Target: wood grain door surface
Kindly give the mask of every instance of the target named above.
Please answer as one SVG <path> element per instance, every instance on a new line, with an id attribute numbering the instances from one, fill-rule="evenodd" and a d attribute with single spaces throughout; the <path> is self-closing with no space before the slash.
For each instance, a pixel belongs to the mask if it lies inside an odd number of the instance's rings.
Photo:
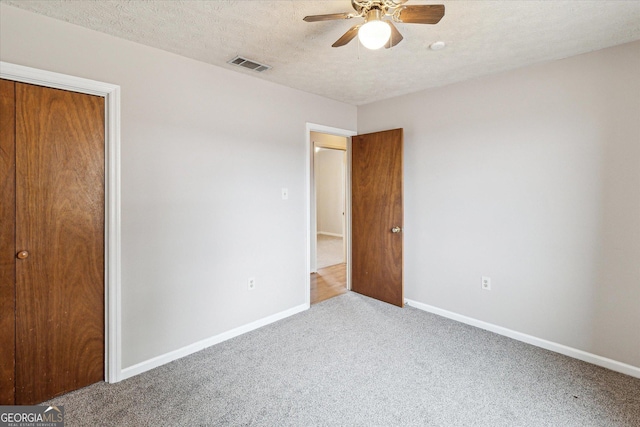
<path id="1" fill-rule="evenodd" d="M 15 264 L 16 260 L 15 245 L 15 83 L 0 79 L 0 404 L 13 404 L 15 393 Z"/>
<path id="2" fill-rule="evenodd" d="M 38 403 L 60 394 L 100 381 L 104 376 L 104 100 L 99 97 L 15 82 L 15 244 L 13 258 L 15 265 L 15 404 Z M 19 260 L 15 254 L 26 250 L 29 256 Z"/>
<path id="3" fill-rule="evenodd" d="M 404 303 L 403 286 L 403 232 L 392 232 L 393 227 L 403 228 L 403 129 L 395 129 L 352 137 L 352 290 L 379 300 L 402 307 Z"/>

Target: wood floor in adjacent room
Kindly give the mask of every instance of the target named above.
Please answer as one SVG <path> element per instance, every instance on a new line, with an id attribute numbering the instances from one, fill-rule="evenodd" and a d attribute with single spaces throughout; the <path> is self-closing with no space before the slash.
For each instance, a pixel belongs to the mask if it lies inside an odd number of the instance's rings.
<path id="1" fill-rule="evenodd" d="M 328 299 L 344 293 L 346 292 L 346 264 L 344 263 L 339 264 L 319 269 L 317 273 L 311 274 L 311 305 Z"/>

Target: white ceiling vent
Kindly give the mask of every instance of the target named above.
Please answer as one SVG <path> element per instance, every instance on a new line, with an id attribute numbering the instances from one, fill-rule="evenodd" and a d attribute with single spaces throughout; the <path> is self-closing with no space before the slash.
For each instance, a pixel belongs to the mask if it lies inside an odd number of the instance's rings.
<path id="1" fill-rule="evenodd" d="M 258 72 L 262 72 L 271 69 L 272 67 L 268 65 L 259 63 L 245 58 L 240 56 L 236 56 L 236 57 L 228 61 L 229 64 L 253 70 Z"/>

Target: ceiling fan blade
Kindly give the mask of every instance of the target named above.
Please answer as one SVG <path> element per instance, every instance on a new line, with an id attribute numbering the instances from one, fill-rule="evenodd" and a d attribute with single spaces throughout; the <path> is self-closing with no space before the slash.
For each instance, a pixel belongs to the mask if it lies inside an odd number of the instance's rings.
<path id="1" fill-rule="evenodd" d="M 397 18 L 398 22 L 406 23 L 435 24 L 439 22 L 444 15 L 445 11 L 444 5 L 413 5 L 408 6 L 403 6 L 397 9 L 393 16 Z"/>
<path id="2" fill-rule="evenodd" d="M 355 38 L 361 25 L 355 25 L 352 27 L 331 46 L 333 47 L 340 47 L 345 45 Z"/>
<path id="3" fill-rule="evenodd" d="M 387 49 L 392 47 L 396 45 L 402 41 L 403 37 L 394 24 L 390 21 L 384 21 L 388 23 L 391 28 L 391 35 L 389 40 L 385 46 Z"/>
<path id="4" fill-rule="evenodd" d="M 303 20 L 307 22 L 316 22 L 334 20 L 345 19 L 349 19 L 353 17 L 353 15 L 349 13 L 333 13 L 335 14 L 313 15 L 304 17 Z"/>

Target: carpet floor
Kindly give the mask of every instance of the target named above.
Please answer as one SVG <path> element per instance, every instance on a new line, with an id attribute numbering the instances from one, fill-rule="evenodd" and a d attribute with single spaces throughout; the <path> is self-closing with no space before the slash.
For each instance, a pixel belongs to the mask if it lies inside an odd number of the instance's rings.
<path id="1" fill-rule="evenodd" d="M 317 237 L 317 269 L 338 264 L 345 262 L 344 258 L 343 239 L 340 237 L 318 234 Z"/>
<path id="2" fill-rule="evenodd" d="M 640 426 L 640 380 L 409 307 L 402 309 L 349 292 L 313 306 L 308 310 L 116 384 L 97 383 L 46 403 L 65 406 L 66 426 L 467 426 Z"/>

